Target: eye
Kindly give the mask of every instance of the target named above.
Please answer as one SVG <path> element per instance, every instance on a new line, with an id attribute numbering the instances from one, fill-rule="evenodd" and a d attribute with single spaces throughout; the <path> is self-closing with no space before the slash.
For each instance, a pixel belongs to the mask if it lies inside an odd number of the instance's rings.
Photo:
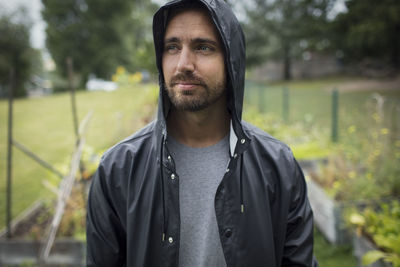
<path id="1" fill-rule="evenodd" d="M 177 52 L 179 49 L 177 45 L 175 44 L 167 44 L 166 46 L 165 44 L 164 50 L 165 52 L 172 53 L 172 54 Z"/>
<path id="2" fill-rule="evenodd" d="M 208 53 L 213 51 L 213 48 L 208 45 L 199 45 L 197 48 L 197 50 L 203 53 Z"/>

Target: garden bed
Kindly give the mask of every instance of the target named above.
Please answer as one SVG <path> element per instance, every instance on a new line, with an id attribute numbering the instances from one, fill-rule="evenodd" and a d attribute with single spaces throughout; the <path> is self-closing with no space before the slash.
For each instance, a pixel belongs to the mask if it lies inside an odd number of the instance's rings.
<path id="1" fill-rule="evenodd" d="M 351 242 L 350 236 L 344 222 L 342 213 L 345 204 L 339 202 L 330 197 L 318 183 L 314 181 L 312 177 L 319 174 L 317 170 L 319 162 L 315 161 L 307 161 L 305 162 L 300 162 L 307 181 L 308 196 L 313 212 L 315 225 L 326 239 L 333 244 L 347 244 Z M 325 164 L 325 161 L 321 162 Z"/>
<path id="2" fill-rule="evenodd" d="M 54 202 L 37 202 L 32 205 L 24 214 L 12 222 L 12 238 L 7 239 L 5 230 L 0 237 L 0 266 L 37 266 L 39 262 L 41 250 L 44 244 L 43 238 L 52 221 Z M 57 236 L 46 262 L 46 266 L 85 266 L 85 242 L 83 239 L 85 223 L 84 196 L 82 193 L 82 184 L 74 187 L 71 198 L 68 202 Z"/>

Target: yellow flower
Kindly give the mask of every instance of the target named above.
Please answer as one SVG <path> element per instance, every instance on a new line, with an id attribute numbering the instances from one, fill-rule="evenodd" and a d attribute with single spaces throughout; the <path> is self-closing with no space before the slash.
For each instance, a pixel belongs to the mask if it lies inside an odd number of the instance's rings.
<path id="1" fill-rule="evenodd" d="M 349 178 L 352 179 L 356 177 L 356 172 L 354 171 L 350 171 L 348 174 Z"/>
<path id="2" fill-rule="evenodd" d="M 350 218 L 350 222 L 355 225 L 359 226 L 363 226 L 365 223 L 365 218 L 361 215 L 357 213 L 352 213 L 354 214 L 351 214 Z"/>
<path id="3" fill-rule="evenodd" d="M 125 72 L 126 71 L 124 67 L 122 66 L 118 66 L 116 72 L 117 75 L 123 75 Z"/>
<path id="4" fill-rule="evenodd" d="M 377 114 L 379 113 L 375 113 L 372 115 L 373 119 L 377 122 L 380 122 L 381 119 L 379 115 Z"/>
<path id="5" fill-rule="evenodd" d="M 340 182 L 336 181 L 333 183 L 333 188 L 336 189 L 340 188 Z"/>
<path id="6" fill-rule="evenodd" d="M 389 129 L 387 128 L 382 128 L 381 131 L 382 136 L 383 135 L 387 135 L 389 133 Z"/>
<path id="7" fill-rule="evenodd" d="M 349 127 L 348 128 L 348 133 L 351 134 L 355 132 L 356 131 L 356 127 L 357 126 L 353 125 Z"/>
<path id="8" fill-rule="evenodd" d="M 135 73 L 129 76 L 129 81 L 133 83 L 137 83 L 141 82 L 142 78 L 142 73 L 138 72 Z"/>

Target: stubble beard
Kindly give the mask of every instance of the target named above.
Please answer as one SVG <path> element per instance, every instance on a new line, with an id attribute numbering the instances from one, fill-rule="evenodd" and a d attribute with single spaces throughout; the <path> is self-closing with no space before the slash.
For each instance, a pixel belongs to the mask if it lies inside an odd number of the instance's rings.
<path id="1" fill-rule="evenodd" d="M 226 89 L 226 83 L 225 79 L 222 80 L 214 85 L 210 86 L 200 78 L 195 76 L 191 73 L 187 73 L 185 74 L 179 74 L 175 76 L 171 79 L 169 83 L 165 83 L 165 87 L 172 105 L 179 111 L 186 111 L 195 112 L 203 110 L 215 103 L 223 97 Z M 183 81 L 188 82 L 192 82 L 196 84 L 200 87 L 195 90 L 178 90 L 173 87 L 178 83 Z"/>

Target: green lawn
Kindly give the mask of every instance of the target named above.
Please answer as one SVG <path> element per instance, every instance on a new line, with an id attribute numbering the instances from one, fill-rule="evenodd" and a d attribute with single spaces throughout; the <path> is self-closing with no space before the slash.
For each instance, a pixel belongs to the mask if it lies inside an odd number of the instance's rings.
<path id="1" fill-rule="evenodd" d="M 332 245 L 327 242 L 318 230 L 316 230 L 314 236 L 314 253 L 320 267 L 353 267 L 357 266 L 357 262 L 352 253 L 352 249 L 351 245 Z"/>
<path id="2" fill-rule="evenodd" d="M 158 90 L 155 85 L 141 85 L 136 88 L 126 88 L 111 92 L 91 92 L 79 91 L 76 96 L 77 102 L 78 116 L 81 121 L 90 109 L 94 111 L 86 137 L 86 144 L 93 147 L 95 151 L 100 151 L 129 135 L 153 118 Z M 69 94 L 64 93 L 40 98 L 16 100 L 14 104 L 14 120 L 13 135 L 15 140 L 23 144 L 42 158 L 52 164 L 59 165 L 69 160 L 74 147 L 75 140 Z M 14 216 L 28 207 L 36 200 L 53 194 L 41 184 L 44 179 L 58 179 L 14 147 L 13 152 L 13 171 L 12 196 L 13 208 L 12 212 Z M 5 226 L 6 193 L 6 159 L 7 121 L 8 105 L 5 100 L 0 100 L 0 229 Z"/>

